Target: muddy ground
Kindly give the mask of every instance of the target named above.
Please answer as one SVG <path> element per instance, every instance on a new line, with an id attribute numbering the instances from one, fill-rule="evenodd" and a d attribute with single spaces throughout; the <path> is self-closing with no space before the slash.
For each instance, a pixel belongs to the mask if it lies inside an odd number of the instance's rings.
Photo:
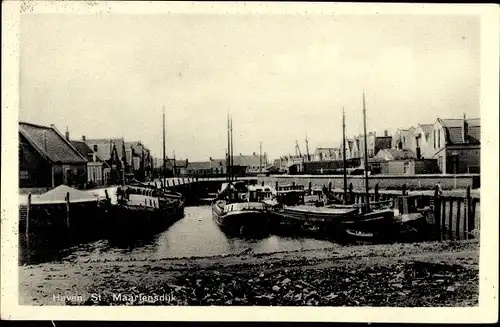
<path id="1" fill-rule="evenodd" d="M 479 268 L 479 243 L 475 241 L 457 242 L 351 246 L 299 251 L 257 254 L 246 251 L 238 255 L 192 258 L 123 261 L 87 260 L 72 258 L 59 262 L 19 267 L 20 304 L 37 305 L 243 305 L 330 306 L 478 306 Z"/>

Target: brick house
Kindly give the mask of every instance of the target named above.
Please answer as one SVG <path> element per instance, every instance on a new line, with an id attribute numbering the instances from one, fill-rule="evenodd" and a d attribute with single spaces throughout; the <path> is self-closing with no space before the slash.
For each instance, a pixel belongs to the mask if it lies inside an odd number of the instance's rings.
<path id="1" fill-rule="evenodd" d="M 19 187 L 24 188 L 55 187 L 64 184 L 71 186 L 82 187 L 87 183 L 87 164 L 88 160 L 60 133 L 54 125 L 48 127 L 19 121 Z"/>
<path id="2" fill-rule="evenodd" d="M 447 174 L 476 173 L 480 173 L 480 119 L 476 118 L 472 119 L 467 119 L 465 115 L 463 119 L 444 119 L 438 118 L 433 125 L 430 145 L 433 151 L 431 158 L 437 159 L 438 165 L 442 173 Z"/>

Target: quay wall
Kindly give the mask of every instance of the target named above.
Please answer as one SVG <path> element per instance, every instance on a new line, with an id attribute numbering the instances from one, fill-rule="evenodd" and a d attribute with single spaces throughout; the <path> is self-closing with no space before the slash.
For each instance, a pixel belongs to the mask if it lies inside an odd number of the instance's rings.
<path id="1" fill-rule="evenodd" d="M 407 189 L 432 190 L 439 181 L 443 190 L 450 189 L 464 189 L 468 187 L 475 188 L 479 188 L 479 174 L 444 174 L 440 175 L 432 174 L 428 175 L 411 175 L 407 176 L 393 175 L 374 175 L 369 177 L 369 187 L 373 189 L 378 182 L 380 189 L 401 189 L 404 184 L 406 184 Z M 257 176 L 258 183 L 263 183 L 274 185 L 277 181 L 279 185 L 295 183 L 307 186 L 311 182 L 312 186 L 328 186 L 331 181 L 333 188 L 343 188 L 343 175 L 272 175 L 270 176 Z M 360 175 L 350 175 L 347 178 L 347 184 L 353 183 L 353 190 L 364 189 L 364 176 Z"/>

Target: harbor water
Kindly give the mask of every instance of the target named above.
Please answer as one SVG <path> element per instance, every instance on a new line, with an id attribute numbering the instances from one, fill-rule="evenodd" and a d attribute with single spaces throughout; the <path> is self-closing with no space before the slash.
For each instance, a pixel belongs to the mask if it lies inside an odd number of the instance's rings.
<path id="1" fill-rule="evenodd" d="M 222 232 L 212 218 L 211 206 L 190 206 L 185 208 L 185 216 L 163 232 L 144 238 L 117 243 L 103 239 L 81 244 L 74 245 L 36 253 L 22 248 L 23 241 L 20 242 L 20 264 L 34 264 L 46 262 L 65 260 L 79 261 L 98 260 L 139 260 L 211 256 L 237 254 L 250 251 L 257 253 L 262 253 L 316 249 L 337 246 L 333 242 L 301 236 L 286 236 L 270 235 L 258 238 L 248 238 L 229 236 Z"/>

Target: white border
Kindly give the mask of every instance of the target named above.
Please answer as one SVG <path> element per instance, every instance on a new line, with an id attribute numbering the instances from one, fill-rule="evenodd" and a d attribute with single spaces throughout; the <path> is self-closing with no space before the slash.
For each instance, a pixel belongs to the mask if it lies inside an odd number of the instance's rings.
<path id="1" fill-rule="evenodd" d="M 17 117 L 19 105 L 19 24 L 21 1 L 3 1 L 2 6 L 2 150 L 1 241 L 1 319 L 96 320 L 244 321 L 319 321 L 389 322 L 497 322 L 498 252 L 498 156 L 499 28 L 499 11 L 496 5 L 387 4 L 280 3 L 211 3 L 177 2 L 173 3 L 153 2 L 59 2 L 51 1 L 28 3 L 34 13 L 103 13 L 111 15 L 122 14 L 156 14 L 160 12 L 174 14 L 275 14 L 312 15 L 316 14 L 331 15 L 343 14 L 368 15 L 378 14 L 445 15 L 481 15 L 481 121 L 482 127 L 481 196 L 480 303 L 476 308 L 340 308 L 278 307 L 126 307 L 35 307 L 18 305 L 18 256 L 17 252 L 18 182 L 17 148 L 18 144 Z"/>

